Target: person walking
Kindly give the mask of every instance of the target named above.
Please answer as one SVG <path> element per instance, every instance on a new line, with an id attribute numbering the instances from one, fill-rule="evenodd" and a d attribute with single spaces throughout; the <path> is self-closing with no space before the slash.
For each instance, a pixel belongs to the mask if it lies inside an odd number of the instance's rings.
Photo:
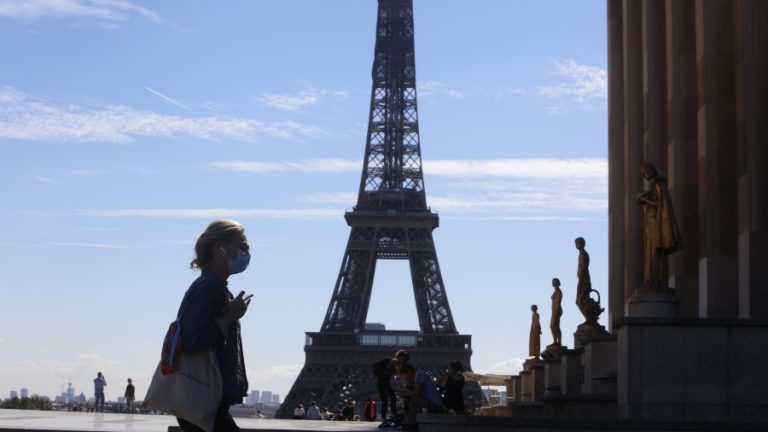
<path id="1" fill-rule="evenodd" d="M 126 402 L 126 411 L 129 413 L 133 413 L 135 397 L 135 388 L 132 383 L 132 379 L 128 377 L 127 381 L 128 383 L 126 387 L 124 395 Z"/>
<path id="2" fill-rule="evenodd" d="M 216 355 L 223 384 L 223 394 L 215 417 L 214 432 L 236 432 L 240 431 L 229 412 L 230 405 L 241 404 L 247 394 L 248 383 L 242 345 L 240 320 L 247 311 L 252 295 L 242 291 L 235 297 L 229 289 L 228 280 L 230 276 L 245 271 L 250 261 L 249 245 L 242 224 L 231 220 L 213 221 L 197 239 L 195 246 L 195 257 L 190 264 L 191 269 L 200 269 L 201 274 L 191 285 L 185 294 L 177 314 L 182 332 L 183 349 L 186 354 L 215 349 Z M 178 425 L 186 432 L 204 432 L 201 428 L 182 418 L 177 417 Z"/>

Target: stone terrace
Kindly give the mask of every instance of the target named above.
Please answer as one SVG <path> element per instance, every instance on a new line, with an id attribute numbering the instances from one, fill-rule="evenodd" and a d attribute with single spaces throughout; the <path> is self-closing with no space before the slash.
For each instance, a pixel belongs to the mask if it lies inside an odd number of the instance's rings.
<path id="1" fill-rule="evenodd" d="M 167 415 L 145 415 L 86 413 L 43 411 L 12 410 L 0 409 L 0 432 L 34 431 L 39 432 L 69 432 L 74 431 L 93 432 L 97 431 L 116 432 L 166 432 L 171 427 L 179 432 L 175 418 Z M 274 431 L 305 431 L 344 432 L 353 431 L 357 432 L 378 430 L 378 422 L 340 422 L 297 420 L 287 420 L 236 418 L 236 421 L 243 431 L 257 431 L 261 432 Z"/>

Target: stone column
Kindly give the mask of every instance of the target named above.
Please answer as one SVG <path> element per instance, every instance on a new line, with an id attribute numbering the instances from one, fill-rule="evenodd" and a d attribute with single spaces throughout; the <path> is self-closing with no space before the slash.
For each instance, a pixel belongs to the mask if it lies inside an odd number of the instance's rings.
<path id="1" fill-rule="evenodd" d="M 611 330 L 613 321 L 624 317 L 625 293 L 624 266 L 625 262 L 623 241 L 617 241 L 623 238 L 625 217 L 624 210 L 624 133 L 623 34 L 623 3 L 619 1 L 607 1 L 608 23 L 608 88 L 608 136 L 609 172 L 608 191 L 609 195 L 608 220 L 609 238 L 614 240 L 609 242 L 609 292 L 608 325 Z"/>
<path id="2" fill-rule="evenodd" d="M 642 226 L 643 228 L 642 212 L 638 211 L 634 196 L 644 188 L 640 175 L 640 169 L 643 163 L 643 137 L 642 50 L 642 3 L 631 0 L 624 0 L 622 4 L 623 22 L 623 38 L 624 132 L 624 160 L 623 179 L 624 191 L 623 195 L 624 213 L 624 297 L 628 300 L 643 283 L 642 253 L 643 245 Z"/>
<path id="3" fill-rule="evenodd" d="M 697 0 L 695 4 L 696 26 L 696 47 L 699 76 L 698 135 L 699 186 L 699 229 L 701 237 L 699 263 L 699 316 L 704 317 L 716 317 L 735 318 L 738 313 L 738 261 L 737 257 L 738 237 L 736 228 L 737 202 L 737 144 L 735 102 L 735 54 L 734 3 L 724 0 Z"/>
<path id="4" fill-rule="evenodd" d="M 738 287 L 739 295 L 738 318 L 761 318 L 768 309 L 768 117 L 768 27 L 768 1 L 738 0 L 736 4 L 735 25 L 737 30 L 736 51 L 736 61 L 738 149 Z"/>
<path id="5" fill-rule="evenodd" d="M 666 0 L 666 43 L 668 135 L 668 161 L 669 189 L 683 242 L 683 249 L 670 256 L 670 287 L 674 288 L 680 300 L 679 316 L 684 317 L 698 317 L 698 177 L 697 168 L 698 158 L 697 149 L 696 40 L 694 6 L 694 0 Z"/>
<path id="6" fill-rule="evenodd" d="M 652 162 L 661 173 L 667 174 L 667 151 L 666 72 L 665 7 L 664 0 L 643 0 L 641 4 L 642 14 L 642 45 L 643 101 L 644 130 L 643 137 L 643 160 Z"/>
<path id="7" fill-rule="evenodd" d="M 633 70 L 625 69 L 627 100 L 631 99 L 628 92 L 641 92 L 639 101 L 632 95 L 632 104 L 639 112 L 631 112 L 628 103 L 625 115 L 633 118 L 627 122 L 625 133 L 638 141 L 627 143 L 631 146 L 641 145 L 642 149 L 626 149 L 627 162 L 635 166 L 626 170 L 627 184 L 637 185 L 624 196 L 633 222 L 637 224 L 638 235 L 626 240 L 633 252 L 627 251 L 627 269 L 642 274 L 644 247 L 644 208 L 637 206 L 635 195 L 646 188 L 640 177 L 639 169 L 645 161 L 652 161 L 661 174 L 666 174 L 667 162 L 666 70 L 665 7 L 664 0 L 644 0 L 625 3 L 625 27 L 625 66 L 631 61 Z M 650 291 L 643 284 L 641 276 L 632 284 L 633 292 L 628 303 L 628 315 L 633 316 L 676 316 L 678 300 L 675 294 L 666 289 L 660 292 Z M 640 72 L 640 82 L 635 82 L 632 78 L 636 72 Z"/>

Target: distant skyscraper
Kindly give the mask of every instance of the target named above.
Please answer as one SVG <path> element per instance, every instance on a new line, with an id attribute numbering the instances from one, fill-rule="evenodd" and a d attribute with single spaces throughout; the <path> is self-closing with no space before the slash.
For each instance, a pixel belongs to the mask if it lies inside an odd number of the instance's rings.
<path id="1" fill-rule="evenodd" d="M 20 391 L 20 396 L 21 398 L 25 398 L 28 397 L 28 389 L 26 388 L 21 388 Z"/>
<path id="2" fill-rule="evenodd" d="M 260 391 L 258 390 L 253 390 L 247 398 L 246 401 L 247 404 L 252 405 L 256 404 L 260 402 Z"/>
<path id="3" fill-rule="evenodd" d="M 280 396 L 279 394 L 273 394 L 272 397 L 272 403 L 275 404 L 279 404 Z"/>
<path id="4" fill-rule="evenodd" d="M 75 390 L 70 381 L 68 385 L 66 393 L 65 400 L 68 403 L 74 400 L 75 396 Z"/>
<path id="5" fill-rule="evenodd" d="M 272 402 L 272 392 L 270 391 L 262 391 L 261 394 L 261 398 L 260 400 L 262 404 L 271 404 Z"/>
<path id="6" fill-rule="evenodd" d="M 16 398 L 18 398 L 18 393 L 15 391 L 11 391 L 10 393 L 10 397 L 11 399 Z"/>

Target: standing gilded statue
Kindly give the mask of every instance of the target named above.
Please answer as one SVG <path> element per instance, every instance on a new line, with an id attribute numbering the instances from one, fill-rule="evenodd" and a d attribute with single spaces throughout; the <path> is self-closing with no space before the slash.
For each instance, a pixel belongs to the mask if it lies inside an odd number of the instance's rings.
<path id="1" fill-rule="evenodd" d="M 550 327 L 554 341 L 553 345 L 561 346 L 561 340 L 560 319 L 563 313 L 561 305 L 562 299 L 562 292 L 560 288 L 560 280 L 557 278 L 553 278 L 552 285 L 554 291 L 551 297 L 552 310 L 550 323 Z"/>
<path id="2" fill-rule="evenodd" d="M 537 359 L 541 352 L 540 343 L 540 336 L 542 332 L 541 327 L 540 321 L 540 317 L 537 311 L 538 309 L 537 305 L 531 305 L 532 318 L 529 341 L 529 356 L 533 356 Z"/>
<path id="3" fill-rule="evenodd" d="M 667 179 L 659 174 L 652 163 L 646 162 L 641 169 L 641 175 L 649 184 L 648 190 L 638 193 L 636 197 L 637 204 L 645 206 L 644 219 L 644 284 L 646 289 L 663 289 L 668 287 L 668 270 L 667 256 L 681 248 L 681 236 L 675 220 L 671 201 L 667 187 Z"/>
<path id="4" fill-rule="evenodd" d="M 579 237 L 575 239 L 575 247 L 579 252 L 577 274 L 578 281 L 577 285 L 576 304 L 582 314 L 585 318 L 585 322 L 581 325 L 597 325 L 598 317 L 604 310 L 600 305 L 600 293 L 592 288 L 589 270 L 590 258 L 585 248 L 586 242 L 584 238 Z M 598 297 L 598 301 L 590 297 L 591 292 L 595 292 Z"/>

